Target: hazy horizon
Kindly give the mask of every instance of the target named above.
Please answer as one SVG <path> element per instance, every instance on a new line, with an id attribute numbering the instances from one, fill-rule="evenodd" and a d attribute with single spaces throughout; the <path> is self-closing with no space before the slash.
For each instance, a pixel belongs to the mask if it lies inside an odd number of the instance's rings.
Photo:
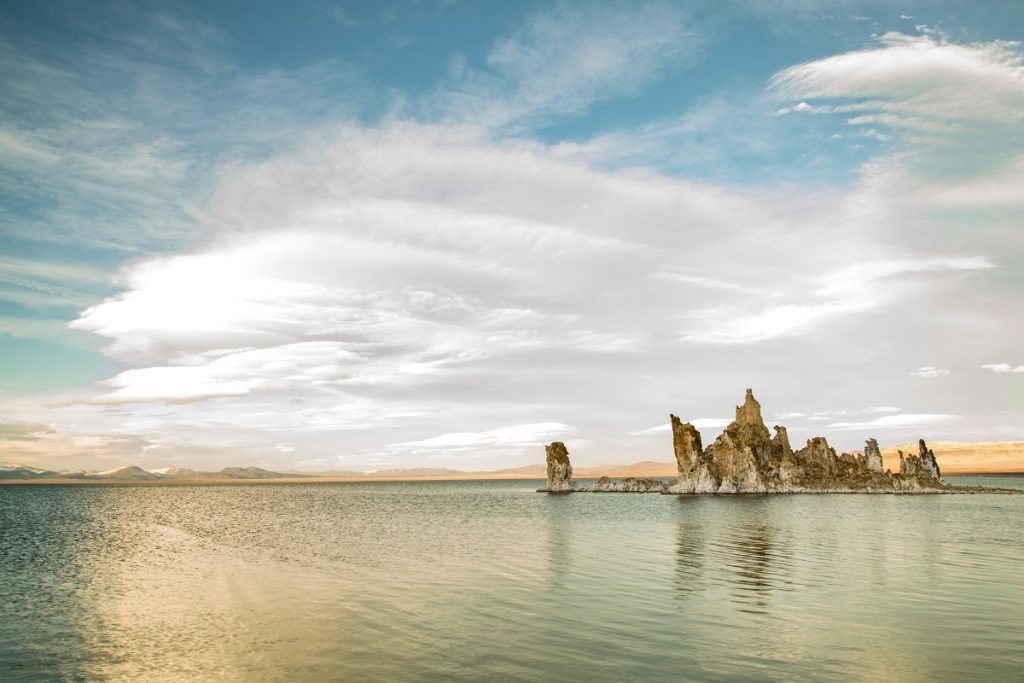
<path id="1" fill-rule="evenodd" d="M 4 206 L 0 260 L 0 459 L 50 469 L 180 466 L 204 471 L 242 464 L 292 470 L 436 468 L 495 470 L 538 463 L 546 441 L 565 440 L 578 467 L 672 458 L 668 413 L 695 423 L 710 442 L 752 386 L 769 425 L 786 424 L 794 445 L 821 434 L 838 450 L 917 441 L 1024 441 L 1024 357 L 1021 353 L 1024 245 L 1024 13 L 1006 3 L 854 1 L 821 7 L 797 0 L 735 2 L 553 3 L 301 3 L 282 6 L 182 1 L 155 8 L 113 3 L 6 3 L 0 14 L 4 93 L 0 114 Z"/>

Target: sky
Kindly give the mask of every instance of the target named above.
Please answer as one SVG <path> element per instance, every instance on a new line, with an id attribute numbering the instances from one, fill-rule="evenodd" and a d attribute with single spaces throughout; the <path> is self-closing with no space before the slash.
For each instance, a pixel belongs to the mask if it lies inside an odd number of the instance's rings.
<path id="1" fill-rule="evenodd" d="M 908 2 L 772 0 L 721 2 L 330 2 L 8 2 L 0 13 L 0 460 L 53 469 L 249 465 L 304 471 L 434 467 L 485 470 L 542 462 L 544 443 L 562 439 L 579 465 L 672 459 L 669 412 L 695 423 L 710 443 L 751 386 L 769 424 L 786 424 L 795 446 L 818 434 L 840 449 L 858 449 L 869 436 L 882 442 L 1024 440 L 1024 13 L 1005 0 Z"/>

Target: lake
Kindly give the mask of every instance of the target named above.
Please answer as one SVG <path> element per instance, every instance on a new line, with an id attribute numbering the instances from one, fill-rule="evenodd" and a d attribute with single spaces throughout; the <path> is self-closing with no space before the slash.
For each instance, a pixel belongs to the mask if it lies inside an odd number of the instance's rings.
<path id="1" fill-rule="evenodd" d="M 1019 681 L 1024 670 L 1024 495 L 813 495 L 677 497 L 653 494 L 537 494 L 538 481 L 437 482 L 195 486 L 1 486 L 0 496 L 0 679 L 8 682 L 62 680 L 223 681 L 792 681 Z M 1024 477 L 947 478 L 948 482 L 1024 488 Z"/>

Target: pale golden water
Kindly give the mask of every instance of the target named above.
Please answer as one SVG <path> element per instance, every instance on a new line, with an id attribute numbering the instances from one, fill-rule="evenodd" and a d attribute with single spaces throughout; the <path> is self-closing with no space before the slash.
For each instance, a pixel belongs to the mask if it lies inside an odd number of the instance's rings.
<path id="1" fill-rule="evenodd" d="M 114 487 L 0 486 L 0 681 L 96 680 L 357 681 L 759 681 L 763 680 L 1020 681 L 1024 675 L 1024 495 L 914 496 L 801 495 L 680 498 L 662 495 L 533 493 L 536 482 L 494 481 L 301 485 Z M 1024 487 L 1024 478 L 999 478 L 997 485 Z"/>

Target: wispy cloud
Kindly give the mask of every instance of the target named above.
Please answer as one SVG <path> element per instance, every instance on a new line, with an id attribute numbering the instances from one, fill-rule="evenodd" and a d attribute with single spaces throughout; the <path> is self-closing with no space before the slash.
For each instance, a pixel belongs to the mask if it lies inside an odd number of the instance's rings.
<path id="1" fill-rule="evenodd" d="M 396 451 L 476 451 L 483 449 L 538 446 L 555 439 L 566 440 L 577 432 L 577 429 L 569 425 L 551 422 L 523 424 L 477 432 L 464 432 L 448 433 L 420 440 L 395 443 L 388 445 L 388 449 Z"/>
<path id="2" fill-rule="evenodd" d="M 844 99 L 849 98 L 868 99 L 856 106 L 864 111 L 875 110 L 877 114 L 860 122 L 924 128 L 946 121 L 969 120 L 1008 123 L 1021 121 L 1024 116 L 1024 60 L 1016 43 L 999 41 L 972 45 L 955 44 L 935 35 L 913 36 L 891 31 L 880 37 L 878 47 L 851 52 L 788 68 L 773 77 L 772 86 L 784 98 Z"/>
<path id="3" fill-rule="evenodd" d="M 997 364 L 987 364 L 980 366 L 984 369 L 987 369 L 993 372 L 1001 374 L 1014 373 L 1024 373 L 1024 365 L 1013 366 L 1006 363 L 1001 363 Z"/>
<path id="4" fill-rule="evenodd" d="M 730 424 L 732 420 L 725 418 L 695 418 L 697 419 L 684 420 L 691 424 L 699 430 L 708 429 L 722 428 Z M 671 431 L 671 425 L 667 420 L 663 423 L 653 427 L 641 430 L 628 432 L 630 436 L 640 436 L 654 434 L 659 434 Z"/>
<path id="5" fill-rule="evenodd" d="M 796 303 L 772 304 L 758 310 L 746 310 L 737 306 L 724 306 L 699 312 L 693 316 L 694 323 L 681 337 L 682 341 L 715 344 L 749 344 L 802 335 L 835 318 L 880 309 L 899 295 L 899 281 L 905 283 L 920 275 L 932 273 L 981 270 L 994 267 L 986 259 L 975 257 L 962 258 L 888 259 L 854 264 L 821 274 L 811 292 L 812 298 Z"/>
<path id="6" fill-rule="evenodd" d="M 933 366 L 922 366 L 909 373 L 911 376 L 928 379 L 950 375 L 949 370 Z"/>
<path id="7" fill-rule="evenodd" d="M 581 114 L 597 101 L 635 93 L 671 69 L 687 64 L 698 55 L 704 41 L 688 14 L 673 4 L 659 1 L 628 5 L 594 4 L 575 5 L 562 3 L 537 11 L 520 26 L 497 38 L 486 56 L 486 67 L 472 66 L 460 55 L 451 63 L 449 78 L 426 104 L 427 110 L 461 122 L 473 121 L 488 127 L 514 126 L 548 121 L 552 116 Z"/>
<path id="8" fill-rule="evenodd" d="M 909 414 L 886 415 L 872 420 L 852 422 L 835 422 L 827 425 L 828 429 L 845 430 L 868 430 L 877 429 L 881 430 L 914 428 L 921 427 L 932 427 L 951 423 L 959 419 L 959 416 L 944 414 Z"/>
<path id="9" fill-rule="evenodd" d="M 772 93 L 795 104 L 781 108 L 780 113 L 829 115 L 839 117 L 862 138 L 874 138 L 880 150 L 901 150 L 907 155 L 900 163 L 913 168 L 919 176 L 948 187 L 898 188 L 911 202 L 925 206 L 962 201 L 975 194 L 957 186 L 970 177 L 983 187 L 993 182 L 1003 189 L 1004 200 L 1018 205 L 1024 198 L 1020 187 L 1007 185 L 1007 173 L 1021 165 L 1024 140 L 1024 52 L 1019 42 L 1001 41 L 962 44 L 951 41 L 941 33 L 920 26 L 921 36 L 892 32 L 880 36 L 875 46 L 784 69 L 772 79 Z M 991 193 L 993 201 L 1001 193 Z"/>

